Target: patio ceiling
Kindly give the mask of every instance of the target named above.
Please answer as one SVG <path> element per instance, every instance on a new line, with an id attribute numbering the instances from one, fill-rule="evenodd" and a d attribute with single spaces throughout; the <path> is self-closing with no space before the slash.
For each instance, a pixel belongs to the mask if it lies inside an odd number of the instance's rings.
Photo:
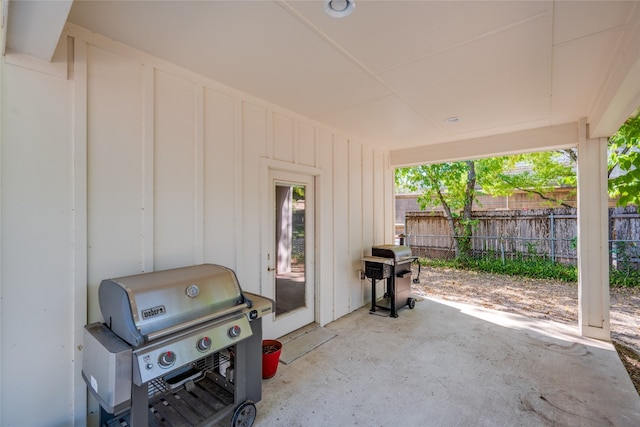
<path id="1" fill-rule="evenodd" d="M 592 137 L 609 136 L 640 104 L 640 1 L 358 1 L 353 15 L 338 20 L 325 14 L 322 1 L 233 1 L 74 1 L 67 19 L 72 23 L 168 61 L 362 139 L 392 150 L 493 135 L 572 122 L 586 116 Z M 28 51 L 22 42 L 33 32 L 33 26 L 11 24 L 22 21 L 20 15 L 43 16 L 19 1 L 11 0 L 6 51 Z M 71 3 L 60 1 L 62 11 Z M 453 124 L 446 120 L 453 117 L 460 119 Z"/>

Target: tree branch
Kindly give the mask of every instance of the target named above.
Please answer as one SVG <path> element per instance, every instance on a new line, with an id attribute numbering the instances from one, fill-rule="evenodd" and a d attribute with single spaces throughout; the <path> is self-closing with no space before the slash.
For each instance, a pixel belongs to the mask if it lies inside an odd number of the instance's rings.
<path id="1" fill-rule="evenodd" d="M 550 197 L 547 196 L 543 193 L 539 191 L 517 187 L 514 188 L 518 189 L 518 190 L 526 192 L 530 194 L 535 194 L 542 198 L 544 200 L 549 201 L 560 204 L 562 206 L 568 208 L 572 208 L 574 207 L 560 200 Z"/>

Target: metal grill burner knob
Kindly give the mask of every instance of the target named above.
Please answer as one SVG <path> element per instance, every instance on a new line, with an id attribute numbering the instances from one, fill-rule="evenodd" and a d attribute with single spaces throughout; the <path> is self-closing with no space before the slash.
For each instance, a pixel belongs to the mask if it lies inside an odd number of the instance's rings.
<path id="1" fill-rule="evenodd" d="M 208 351 L 211 347 L 212 342 L 210 338 L 208 337 L 203 337 L 198 340 L 197 344 L 197 348 L 200 352 L 204 352 Z"/>
<path id="2" fill-rule="evenodd" d="M 159 356 L 158 363 L 162 368 L 168 368 L 172 366 L 175 362 L 176 360 L 176 355 L 175 353 L 171 351 L 166 351 L 168 352 L 164 352 Z"/>
<path id="3" fill-rule="evenodd" d="M 234 325 L 228 330 L 228 334 L 230 338 L 235 338 L 239 337 L 241 333 L 241 329 L 240 326 L 236 325 Z"/>

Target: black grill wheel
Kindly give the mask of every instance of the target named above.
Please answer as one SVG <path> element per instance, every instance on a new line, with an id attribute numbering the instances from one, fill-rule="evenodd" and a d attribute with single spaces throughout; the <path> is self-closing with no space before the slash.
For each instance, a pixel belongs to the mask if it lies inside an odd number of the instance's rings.
<path id="1" fill-rule="evenodd" d="M 232 418 L 231 425 L 233 427 L 251 427 L 255 421 L 257 412 L 255 404 L 252 401 L 248 400 L 238 406 L 235 411 Z"/>

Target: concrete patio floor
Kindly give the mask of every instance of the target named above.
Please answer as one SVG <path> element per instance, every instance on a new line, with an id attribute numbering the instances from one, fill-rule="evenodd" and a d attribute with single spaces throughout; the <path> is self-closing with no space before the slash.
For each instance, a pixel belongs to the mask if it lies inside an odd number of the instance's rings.
<path id="1" fill-rule="evenodd" d="M 326 326 L 337 332 L 337 336 L 289 365 L 280 364 L 276 376 L 263 382 L 263 398 L 257 405 L 257 418 L 253 426 L 530 426 L 640 426 L 640 399 L 613 346 L 609 343 L 580 337 L 576 326 L 546 321 L 429 298 L 419 301 L 414 310 L 401 310 L 398 318 L 383 317 L 384 312 L 372 314 L 364 307 Z"/>

